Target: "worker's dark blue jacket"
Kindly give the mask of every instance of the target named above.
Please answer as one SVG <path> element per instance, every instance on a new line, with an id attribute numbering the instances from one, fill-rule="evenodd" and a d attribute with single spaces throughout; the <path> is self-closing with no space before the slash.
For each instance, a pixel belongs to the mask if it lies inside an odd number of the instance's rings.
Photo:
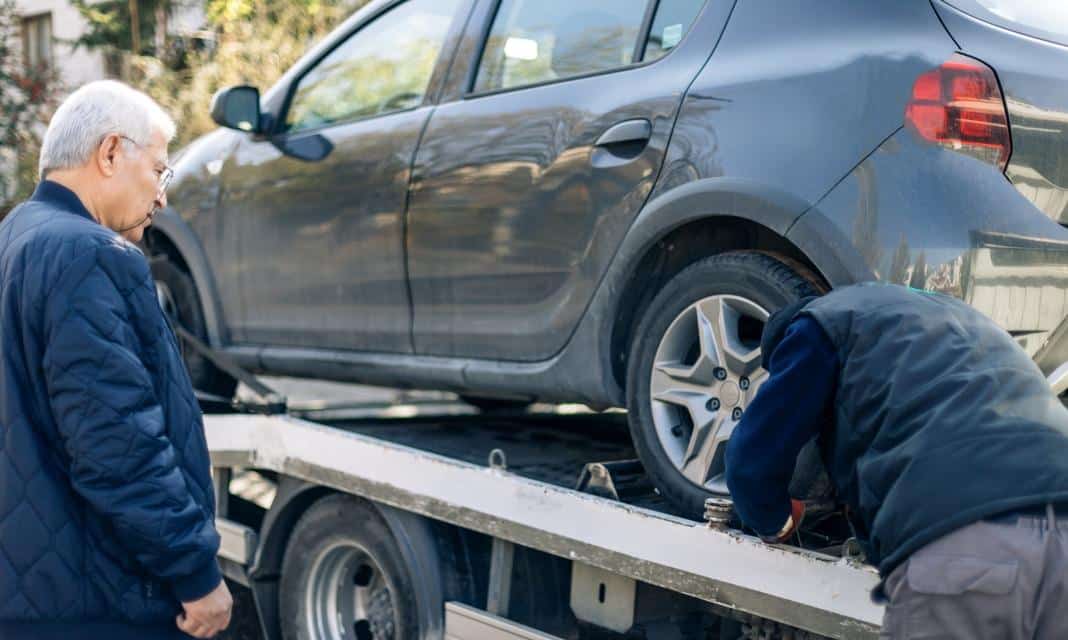
<path id="1" fill-rule="evenodd" d="M 728 483 L 740 518 L 762 535 L 773 535 L 781 529 L 789 513 L 788 486 L 800 447 L 817 434 L 827 469 L 842 501 L 851 508 L 870 559 L 884 575 L 924 545 L 964 525 L 998 514 L 1050 502 L 1068 501 L 1068 412 L 1051 392 L 1041 371 L 1006 332 L 985 316 L 957 299 L 890 285 L 868 284 L 837 289 L 797 310 L 770 356 L 770 375 L 729 441 L 726 458 Z"/>
<path id="2" fill-rule="evenodd" d="M 215 588 L 222 578 L 215 558 L 219 540 L 213 524 L 214 499 L 201 415 L 173 335 L 162 313 L 144 255 L 136 247 L 93 220 L 74 192 L 45 180 L 30 199 L 16 208 L 0 225 L 0 638 L 156 638 L 173 634 L 181 602 L 199 598 Z"/>

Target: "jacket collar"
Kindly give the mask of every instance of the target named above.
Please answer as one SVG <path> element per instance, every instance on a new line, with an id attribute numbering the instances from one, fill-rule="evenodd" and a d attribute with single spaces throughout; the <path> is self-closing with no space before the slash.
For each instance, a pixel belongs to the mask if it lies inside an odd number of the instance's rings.
<path id="1" fill-rule="evenodd" d="M 39 183 L 30 199 L 36 201 L 49 204 L 66 212 L 80 216 L 95 222 L 95 220 L 76 194 L 68 188 L 53 181 L 44 180 Z"/>

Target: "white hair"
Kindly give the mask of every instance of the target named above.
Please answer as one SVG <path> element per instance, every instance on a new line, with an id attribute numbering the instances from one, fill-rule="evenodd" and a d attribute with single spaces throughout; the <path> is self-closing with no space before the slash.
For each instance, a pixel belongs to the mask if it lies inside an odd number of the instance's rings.
<path id="1" fill-rule="evenodd" d="M 118 81 L 103 80 L 85 84 L 64 100 L 52 118 L 43 139 L 39 162 L 39 178 L 43 180 L 50 170 L 78 168 L 84 166 L 106 136 L 116 134 L 127 137 L 139 145 L 148 146 L 154 133 L 161 133 L 168 142 L 174 137 L 176 127 L 170 116 L 149 96 Z"/>

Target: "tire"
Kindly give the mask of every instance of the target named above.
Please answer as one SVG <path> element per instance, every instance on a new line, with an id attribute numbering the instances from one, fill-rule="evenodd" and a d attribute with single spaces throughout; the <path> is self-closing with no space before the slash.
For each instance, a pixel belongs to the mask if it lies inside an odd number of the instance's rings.
<path id="1" fill-rule="evenodd" d="M 156 285 L 161 306 L 172 322 L 176 321 L 203 340 L 206 340 L 206 325 L 195 285 L 190 276 L 164 255 L 157 255 L 150 258 L 151 273 Z M 188 346 L 179 336 L 178 342 L 182 352 L 182 356 L 194 388 L 208 393 L 226 398 L 232 398 L 237 388 L 237 381 L 216 367 L 208 360 Z"/>
<path id="2" fill-rule="evenodd" d="M 282 638 L 286 640 L 331 640 L 338 638 L 361 640 L 419 640 L 440 634 L 444 602 L 441 573 L 435 555 L 432 561 L 415 561 L 403 551 L 394 530 L 376 506 L 353 496 L 338 494 L 325 497 L 313 504 L 298 521 L 288 542 L 283 560 L 279 600 Z M 360 603 L 346 610 L 342 603 Z"/>
<path id="3" fill-rule="evenodd" d="M 797 299 L 822 293 L 818 280 L 801 266 L 783 258 L 759 252 L 731 252 L 702 259 L 676 274 L 644 309 L 629 347 L 627 377 L 628 422 L 635 448 L 656 488 L 685 516 L 700 520 L 706 497 L 728 495 L 722 473 L 725 444 L 738 418 L 767 375 L 759 365 L 759 339 L 767 315 Z M 727 327 L 713 336 L 711 326 Z M 705 335 L 706 348 L 702 349 L 701 335 Z M 707 388 L 707 399 L 699 394 Z M 719 356 L 702 357 L 705 352 Z"/>

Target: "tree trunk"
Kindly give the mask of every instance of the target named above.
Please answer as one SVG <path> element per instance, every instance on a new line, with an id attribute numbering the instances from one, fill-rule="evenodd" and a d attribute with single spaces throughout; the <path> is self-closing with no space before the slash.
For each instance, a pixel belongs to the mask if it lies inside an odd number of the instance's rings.
<path id="1" fill-rule="evenodd" d="M 131 47 L 133 55 L 141 55 L 140 23 L 138 2 L 140 0 L 128 0 L 129 4 L 131 27 Z"/>
<path id="2" fill-rule="evenodd" d="M 156 24 L 154 38 L 155 56 L 160 59 L 165 59 L 165 55 L 167 32 L 168 13 L 166 7 L 167 3 L 162 0 L 158 0 L 155 9 L 155 18 Z"/>

